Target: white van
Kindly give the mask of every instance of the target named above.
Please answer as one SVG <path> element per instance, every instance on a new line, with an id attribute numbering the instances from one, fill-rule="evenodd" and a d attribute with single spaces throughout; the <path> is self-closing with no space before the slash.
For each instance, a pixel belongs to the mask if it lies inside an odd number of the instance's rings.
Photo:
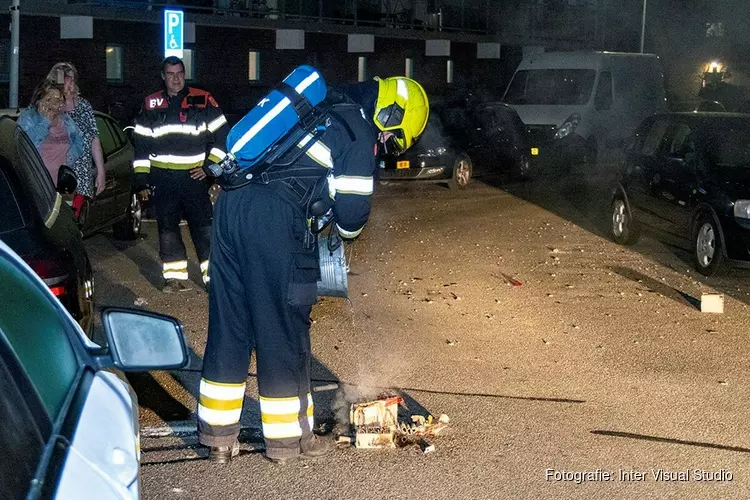
<path id="1" fill-rule="evenodd" d="M 502 99 L 515 109 L 526 126 L 531 153 L 545 164 L 551 163 L 567 169 L 578 163 L 606 163 L 618 161 L 622 143 L 648 115 L 667 110 L 663 71 L 657 55 L 604 52 L 550 52 L 531 55 L 524 59 L 517 69 Z"/>

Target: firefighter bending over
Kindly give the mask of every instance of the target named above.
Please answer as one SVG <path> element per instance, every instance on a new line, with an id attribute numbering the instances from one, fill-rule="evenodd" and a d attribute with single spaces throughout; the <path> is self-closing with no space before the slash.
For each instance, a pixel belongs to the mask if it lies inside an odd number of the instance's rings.
<path id="1" fill-rule="evenodd" d="M 162 64 L 163 89 L 146 97 L 140 114 L 135 118 L 134 137 L 135 151 L 133 165 L 136 178 L 135 185 L 140 189 L 150 188 L 159 232 L 159 247 L 164 283 L 162 290 L 167 293 L 187 290 L 188 271 L 186 249 L 180 232 L 180 223 L 184 214 L 199 259 L 204 287 L 209 283 L 208 265 L 212 219 L 212 210 L 205 173 L 202 168 L 207 159 L 214 162 L 223 159 L 227 120 L 210 92 L 185 86 L 185 69 L 182 60 L 173 56 L 165 59 Z M 143 197 L 148 198 L 148 191 L 142 191 Z"/>
<path id="2" fill-rule="evenodd" d="M 223 191 L 216 204 L 212 240 L 208 340 L 205 352 L 198 409 L 199 441 L 210 448 L 210 459 L 224 464 L 239 452 L 237 440 L 251 352 L 256 351 L 258 388 L 266 458 L 279 463 L 300 456 L 321 456 L 333 448 L 332 443 L 313 434 L 313 404 L 310 382 L 310 312 L 317 299 L 316 283 L 320 278 L 317 238 L 310 231 L 310 215 L 321 215 L 317 201 L 332 209 L 336 228 L 345 241 L 357 238 L 368 220 L 375 172 L 375 147 L 405 151 L 426 126 L 429 108 L 426 94 L 418 83 L 402 76 L 370 81 L 337 91 L 329 89 L 323 104 L 333 103 L 325 133 L 288 166 L 279 168 L 280 160 L 262 176 L 255 176 L 243 186 Z M 306 136 L 291 152 L 305 150 L 311 137 Z M 259 105 L 274 107 L 264 99 Z M 255 126 L 246 133 L 259 133 Z"/>

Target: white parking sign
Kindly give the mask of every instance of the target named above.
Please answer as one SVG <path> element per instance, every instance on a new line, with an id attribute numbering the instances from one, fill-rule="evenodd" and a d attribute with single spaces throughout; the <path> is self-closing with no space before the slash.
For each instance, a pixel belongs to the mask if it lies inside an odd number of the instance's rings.
<path id="1" fill-rule="evenodd" d="M 184 15 L 183 11 L 175 10 L 164 10 L 164 51 L 165 57 L 174 56 L 183 59 L 183 46 L 184 36 L 183 38 Z"/>

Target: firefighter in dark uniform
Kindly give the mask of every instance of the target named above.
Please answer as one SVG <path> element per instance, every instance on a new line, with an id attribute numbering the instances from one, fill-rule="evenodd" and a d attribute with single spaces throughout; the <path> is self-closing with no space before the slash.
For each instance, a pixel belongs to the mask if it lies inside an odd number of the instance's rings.
<path id="1" fill-rule="evenodd" d="M 208 343 L 205 352 L 198 409 L 199 441 L 210 448 L 211 461 L 225 463 L 239 452 L 237 438 L 251 352 L 256 351 L 258 389 L 266 458 L 279 463 L 298 456 L 319 456 L 332 449 L 332 444 L 313 435 L 313 403 L 310 384 L 310 312 L 317 299 L 317 282 L 320 278 L 317 238 L 310 231 L 310 208 L 317 199 L 332 209 L 336 229 L 345 241 L 357 238 L 369 218 L 377 146 L 405 151 L 425 128 L 429 110 L 427 95 L 418 83 L 402 76 L 367 82 L 340 92 L 330 90 L 329 98 L 346 104 L 334 107 L 325 134 L 290 166 L 268 171 L 270 178 L 222 193 L 217 200 L 212 240 Z M 297 146 L 307 146 L 305 138 Z"/>
<path id="2" fill-rule="evenodd" d="M 188 277 L 186 249 L 180 231 L 182 216 L 186 218 L 199 261 L 204 285 L 209 283 L 208 265 L 212 219 L 212 209 L 205 172 L 202 168 L 207 160 L 215 163 L 225 156 L 223 149 L 227 130 L 226 119 L 217 103 L 209 92 L 186 86 L 184 64 L 178 57 L 167 57 L 162 64 L 162 77 L 166 88 L 145 98 L 141 113 L 135 118 L 134 137 L 135 152 L 133 164 L 138 188 L 151 188 L 159 236 L 159 247 L 164 283 L 162 290 L 167 293 L 186 290 Z"/>

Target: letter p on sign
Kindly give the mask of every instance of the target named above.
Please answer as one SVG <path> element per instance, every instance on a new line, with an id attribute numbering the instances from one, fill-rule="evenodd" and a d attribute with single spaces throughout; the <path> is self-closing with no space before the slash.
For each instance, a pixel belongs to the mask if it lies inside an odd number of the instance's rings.
<path id="1" fill-rule="evenodd" d="M 164 10 L 164 57 L 175 56 L 183 59 L 183 43 L 184 39 L 183 35 L 184 19 L 184 15 L 183 11 L 177 10 Z"/>

